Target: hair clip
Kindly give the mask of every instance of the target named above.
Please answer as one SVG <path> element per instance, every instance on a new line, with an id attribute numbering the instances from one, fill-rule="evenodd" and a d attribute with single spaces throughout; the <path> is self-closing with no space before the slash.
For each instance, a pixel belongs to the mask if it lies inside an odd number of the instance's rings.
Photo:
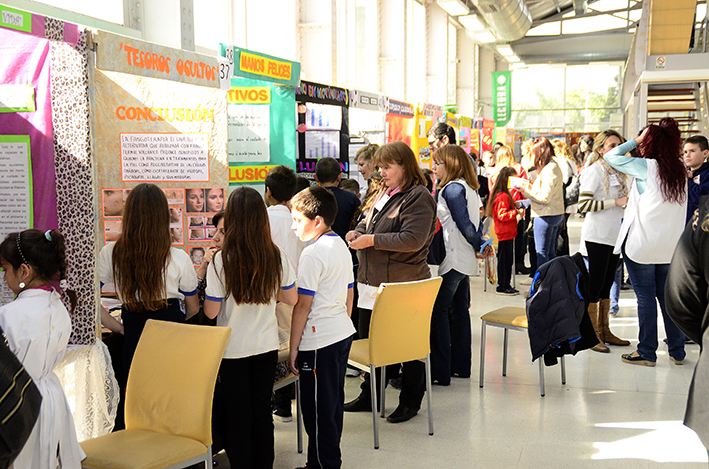
<path id="1" fill-rule="evenodd" d="M 29 264 L 23 254 L 21 248 L 21 232 L 18 232 L 16 240 L 18 251 L 23 261 L 23 263 L 29 266 Z"/>
<path id="2" fill-rule="evenodd" d="M 52 241 L 51 230 L 47 230 L 45 233 L 45 238 L 50 242 Z"/>
<path id="3" fill-rule="evenodd" d="M 66 290 L 69 288 L 69 284 L 67 280 L 68 279 L 61 279 L 59 283 L 59 286 L 61 290 Z"/>

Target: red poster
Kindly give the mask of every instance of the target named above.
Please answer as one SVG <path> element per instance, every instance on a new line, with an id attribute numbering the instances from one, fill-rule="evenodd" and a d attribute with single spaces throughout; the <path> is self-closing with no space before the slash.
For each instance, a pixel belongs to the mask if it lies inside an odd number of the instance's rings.
<path id="1" fill-rule="evenodd" d="M 387 143 L 395 141 L 400 141 L 406 143 L 409 147 L 411 144 L 411 137 L 409 129 L 411 124 L 411 118 L 390 114 L 386 114 L 387 134 Z"/>

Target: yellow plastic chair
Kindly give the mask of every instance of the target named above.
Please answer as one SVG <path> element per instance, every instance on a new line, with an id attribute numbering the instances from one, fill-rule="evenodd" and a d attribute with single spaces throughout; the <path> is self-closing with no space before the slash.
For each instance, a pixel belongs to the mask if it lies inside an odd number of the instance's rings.
<path id="1" fill-rule="evenodd" d="M 371 388 L 374 441 L 374 448 L 379 449 L 378 421 L 376 409 L 377 401 L 375 369 L 381 367 L 381 418 L 385 413 L 385 396 L 384 392 L 386 380 L 385 366 L 416 360 L 426 360 L 426 386 L 428 406 L 429 435 L 433 435 L 433 417 L 431 401 L 430 338 L 432 309 L 442 281 L 441 276 L 425 280 L 401 283 L 386 283 L 380 285 L 373 309 L 370 323 L 369 338 L 353 341 L 351 348 L 348 363 L 354 367 L 371 373 Z"/>
<path id="2" fill-rule="evenodd" d="M 503 328 L 504 332 L 503 345 L 503 362 L 502 377 L 506 376 L 507 372 L 508 340 L 508 330 L 514 330 L 527 332 L 528 326 L 528 321 L 525 307 L 504 307 L 489 312 L 481 316 L 482 323 L 481 336 L 480 366 L 479 387 L 483 388 L 484 384 L 484 372 L 486 340 L 486 330 L 487 326 L 491 326 Z M 539 372 L 540 393 L 543 398 L 545 395 L 545 382 L 543 358 L 538 358 Z M 561 377 L 562 385 L 566 384 L 565 358 L 562 354 L 561 359 Z"/>
<path id="3" fill-rule="evenodd" d="M 212 469 L 212 436 L 211 431 L 213 394 L 218 370 L 231 332 L 231 328 L 189 325 L 163 321 L 148 320 L 136 349 L 127 383 L 125 413 L 126 429 L 80 443 L 88 457 L 81 463 L 83 468 L 141 469 L 182 468 L 204 462 L 205 468 Z"/>

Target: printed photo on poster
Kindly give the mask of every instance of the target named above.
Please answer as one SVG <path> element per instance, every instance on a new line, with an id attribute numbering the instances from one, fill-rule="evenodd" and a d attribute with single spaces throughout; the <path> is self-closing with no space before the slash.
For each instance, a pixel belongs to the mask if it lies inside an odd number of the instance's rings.
<path id="1" fill-rule="evenodd" d="M 186 213 L 192 213 L 211 212 L 215 213 L 223 210 L 225 201 L 225 188 L 217 187 L 215 188 L 189 188 L 185 190 L 186 196 Z"/>
<path id="2" fill-rule="evenodd" d="M 182 206 L 169 206 L 170 218 L 170 226 L 178 225 L 176 226 L 182 226 L 183 217 L 184 209 Z"/>
<path id="3" fill-rule="evenodd" d="M 172 245 L 183 245 L 184 243 L 183 228 L 182 226 L 171 226 L 170 228 L 170 232 L 172 241 Z"/>
<path id="4" fill-rule="evenodd" d="M 103 213 L 104 217 L 120 217 L 123 215 L 124 205 L 130 189 L 105 189 L 102 191 L 103 205 Z"/>
<path id="5" fill-rule="evenodd" d="M 180 188 L 162 188 L 168 200 L 168 204 L 177 204 L 181 205 L 185 203 L 184 200 L 184 189 Z"/>
<path id="6" fill-rule="evenodd" d="M 188 218 L 188 224 L 190 228 L 200 228 L 204 227 L 204 218 L 202 217 L 195 217 L 191 216 L 189 217 Z"/>
<path id="7" fill-rule="evenodd" d="M 217 188 L 207 188 L 205 189 L 206 212 L 212 212 L 216 213 L 224 209 L 225 197 L 225 193 L 224 188 L 219 187 Z"/>
<path id="8" fill-rule="evenodd" d="M 189 242 L 202 241 L 206 240 L 205 229 L 202 227 L 189 227 L 188 230 L 189 235 L 188 238 Z"/>
<path id="9" fill-rule="evenodd" d="M 200 188 L 189 188 L 185 190 L 186 196 L 186 213 L 204 212 L 204 190 Z"/>
<path id="10" fill-rule="evenodd" d="M 118 238 L 121 232 L 122 228 L 122 221 L 119 219 L 115 220 L 104 220 L 104 234 L 105 244 L 108 244 L 110 242 L 115 242 Z"/>
<path id="11" fill-rule="evenodd" d="M 205 253 L 214 246 L 195 246 L 188 248 L 188 253 L 195 267 L 198 267 L 202 265 Z"/>

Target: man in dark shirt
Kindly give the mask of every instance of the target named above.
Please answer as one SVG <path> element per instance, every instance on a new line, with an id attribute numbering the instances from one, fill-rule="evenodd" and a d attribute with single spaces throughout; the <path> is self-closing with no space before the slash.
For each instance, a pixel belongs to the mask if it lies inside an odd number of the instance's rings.
<path id="1" fill-rule="evenodd" d="M 340 237 L 344 239 L 347 232 L 350 231 L 353 218 L 355 213 L 361 202 L 357 196 L 351 192 L 343 190 L 338 187 L 342 176 L 339 161 L 333 158 L 322 158 L 317 162 L 315 170 L 315 179 L 319 185 L 331 191 L 334 195 L 337 202 L 338 210 L 337 216 L 332 228 Z"/>

